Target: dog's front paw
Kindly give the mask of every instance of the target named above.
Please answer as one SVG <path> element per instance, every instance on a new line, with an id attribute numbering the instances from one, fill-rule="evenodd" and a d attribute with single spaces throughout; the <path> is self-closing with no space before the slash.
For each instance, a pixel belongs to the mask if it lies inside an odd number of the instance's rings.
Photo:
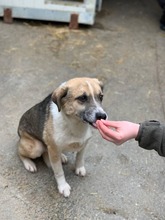
<path id="1" fill-rule="evenodd" d="M 78 168 L 77 167 L 75 171 L 76 175 L 82 176 L 82 177 L 86 175 L 86 170 L 84 166 Z"/>
<path id="2" fill-rule="evenodd" d="M 69 184 L 66 182 L 63 184 L 58 186 L 59 193 L 63 195 L 65 196 L 63 197 L 69 197 L 71 188 Z"/>

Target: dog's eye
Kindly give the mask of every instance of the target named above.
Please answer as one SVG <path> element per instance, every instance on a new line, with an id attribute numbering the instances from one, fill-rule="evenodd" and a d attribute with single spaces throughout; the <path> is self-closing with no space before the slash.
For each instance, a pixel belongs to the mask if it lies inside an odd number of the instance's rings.
<path id="1" fill-rule="evenodd" d="M 103 98 L 103 94 L 99 94 L 99 98 L 102 103 Z"/>
<path id="2" fill-rule="evenodd" d="M 88 99 L 87 95 L 85 94 L 82 95 L 76 98 L 78 100 L 83 103 L 87 101 Z"/>

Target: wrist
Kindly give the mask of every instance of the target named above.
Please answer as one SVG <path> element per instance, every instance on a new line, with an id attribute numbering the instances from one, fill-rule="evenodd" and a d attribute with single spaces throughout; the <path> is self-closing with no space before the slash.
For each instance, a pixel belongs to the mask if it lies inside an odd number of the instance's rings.
<path id="1" fill-rule="evenodd" d="M 135 140 L 137 136 L 139 131 L 140 124 L 133 123 L 132 126 L 132 138 L 135 138 Z"/>

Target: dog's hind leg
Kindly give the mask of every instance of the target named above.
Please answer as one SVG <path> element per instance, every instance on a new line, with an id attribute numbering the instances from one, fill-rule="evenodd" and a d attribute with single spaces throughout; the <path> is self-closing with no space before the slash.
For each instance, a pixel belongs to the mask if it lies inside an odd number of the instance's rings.
<path id="1" fill-rule="evenodd" d="M 30 159 L 26 157 L 19 155 L 21 160 L 22 160 L 23 163 L 25 168 L 29 171 L 32 172 L 36 172 L 37 170 L 37 168 L 34 162 Z"/>
<path id="2" fill-rule="evenodd" d="M 40 141 L 28 134 L 24 132 L 23 134 L 22 132 L 20 139 L 18 149 L 19 156 L 25 167 L 28 171 L 32 172 L 36 172 L 37 170 L 35 163 L 31 160 L 39 157 L 45 152 L 45 146 Z"/>

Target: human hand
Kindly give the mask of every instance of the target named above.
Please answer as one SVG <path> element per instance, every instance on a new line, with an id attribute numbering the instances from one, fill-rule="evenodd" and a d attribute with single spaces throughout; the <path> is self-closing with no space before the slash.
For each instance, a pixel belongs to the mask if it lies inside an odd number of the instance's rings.
<path id="1" fill-rule="evenodd" d="M 112 142 L 117 145 L 120 145 L 128 140 L 133 139 L 131 138 L 136 138 L 139 130 L 139 124 L 131 123 L 133 122 L 123 121 L 115 121 L 101 120 L 97 120 L 96 124 L 99 131 L 103 138 L 107 140 Z"/>

